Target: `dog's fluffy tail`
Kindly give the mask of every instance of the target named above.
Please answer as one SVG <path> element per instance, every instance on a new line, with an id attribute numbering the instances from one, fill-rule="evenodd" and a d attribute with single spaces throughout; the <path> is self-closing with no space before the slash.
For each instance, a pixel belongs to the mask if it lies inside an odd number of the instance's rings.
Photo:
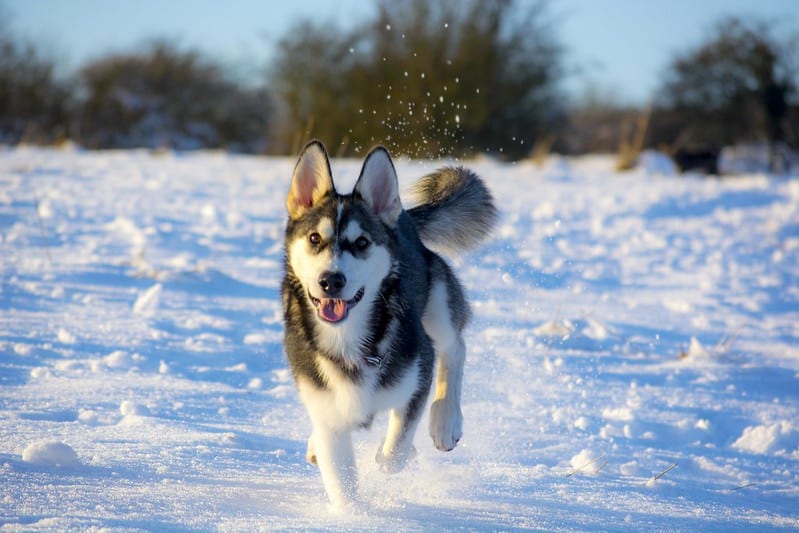
<path id="1" fill-rule="evenodd" d="M 452 253 L 469 250 L 477 245 L 489 235 L 498 218 L 498 213 L 491 194 L 483 182 L 475 173 L 463 167 L 444 167 L 420 179 L 415 185 L 411 192 L 417 205 L 408 211 L 424 244 L 432 248 Z"/>

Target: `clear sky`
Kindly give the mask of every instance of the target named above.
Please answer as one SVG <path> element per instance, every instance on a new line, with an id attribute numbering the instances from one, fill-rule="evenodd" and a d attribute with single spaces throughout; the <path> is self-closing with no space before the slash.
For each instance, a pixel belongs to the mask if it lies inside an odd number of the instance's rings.
<path id="1" fill-rule="evenodd" d="M 265 65 L 278 38 L 291 27 L 292 22 L 304 17 L 312 17 L 342 25 L 364 20 L 373 13 L 373 0 L 306 0 L 302 1 L 246 0 L 0 0 L 0 16 L 9 17 L 12 30 L 37 42 L 69 70 L 90 59 L 115 51 L 128 51 L 152 38 L 160 36 L 176 39 L 179 44 L 199 49 L 218 59 L 232 62 L 243 75 L 253 75 Z M 674 53 L 701 42 L 712 22 L 725 13 L 773 20 L 781 31 L 799 33 L 799 0 L 550 0 L 549 12 L 561 41 L 568 49 L 567 64 L 571 73 L 566 85 L 572 94 L 577 94 L 588 84 L 596 84 L 605 92 L 636 103 L 644 103 L 658 83 L 660 74 Z"/>

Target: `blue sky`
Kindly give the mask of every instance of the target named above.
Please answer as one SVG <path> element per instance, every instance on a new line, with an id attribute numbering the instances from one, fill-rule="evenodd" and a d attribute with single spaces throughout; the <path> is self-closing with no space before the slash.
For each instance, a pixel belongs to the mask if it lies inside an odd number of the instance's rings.
<path id="1" fill-rule="evenodd" d="M 173 38 L 183 45 L 198 48 L 221 60 L 232 62 L 245 75 L 253 75 L 265 64 L 277 39 L 299 18 L 310 17 L 345 25 L 367 18 L 373 11 L 371 0 L 306 0 L 302 2 L 263 0 L 0 0 L 5 15 L 9 15 L 11 28 L 38 43 L 68 69 L 112 51 L 127 51 L 153 37 L 162 36 Z M 636 103 L 644 103 L 658 83 L 660 74 L 674 53 L 701 42 L 712 22 L 724 14 L 737 14 L 746 17 L 755 16 L 775 21 L 781 30 L 799 32 L 799 0 L 550 0 L 549 11 L 561 40 L 568 49 L 567 61 L 572 74 L 566 82 L 571 94 L 578 94 L 589 84 L 597 85 L 602 91 Z"/>

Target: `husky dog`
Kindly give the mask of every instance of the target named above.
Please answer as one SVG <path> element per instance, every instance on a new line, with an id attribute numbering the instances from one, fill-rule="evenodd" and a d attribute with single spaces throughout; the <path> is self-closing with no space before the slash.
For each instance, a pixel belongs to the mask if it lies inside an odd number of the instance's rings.
<path id="1" fill-rule="evenodd" d="M 307 445 L 307 460 L 319 467 L 326 493 L 334 507 L 345 506 L 357 500 L 357 476 L 350 432 L 369 426 L 378 411 L 389 410 L 388 430 L 375 459 L 386 472 L 400 471 L 413 455 L 413 437 L 429 393 L 437 360 L 436 383 L 429 430 L 436 449 L 451 451 L 462 437 L 461 387 L 465 350 L 462 334 L 470 313 L 461 285 L 445 261 L 426 246 L 457 251 L 473 247 L 489 234 L 497 216 L 491 195 L 477 175 L 463 168 L 444 168 L 419 180 L 415 191 L 419 205 L 405 212 L 401 204 L 395 170 L 387 149 L 378 146 L 368 154 L 352 193 L 339 195 L 334 185 L 327 153 L 322 144 L 314 140 L 305 147 L 295 167 L 286 203 L 289 216 L 285 236 L 285 275 L 282 286 L 285 327 L 285 347 L 301 401 L 309 413 L 313 429 Z"/>

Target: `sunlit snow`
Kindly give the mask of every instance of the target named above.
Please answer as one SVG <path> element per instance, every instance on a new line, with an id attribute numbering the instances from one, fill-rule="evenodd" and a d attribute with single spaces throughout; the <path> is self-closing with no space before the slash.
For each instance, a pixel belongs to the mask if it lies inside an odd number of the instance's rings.
<path id="1" fill-rule="evenodd" d="M 414 530 L 789 530 L 799 526 L 799 179 L 756 174 L 722 180 L 680 175 L 655 158 L 631 173 L 616 174 L 608 158 L 550 159 L 542 167 L 481 160 L 469 163 L 489 183 L 502 213 L 499 228 L 483 248 L 452 261 L 471 298 L 475 318 L 468 329 L 464 400 L 465 434 L 458 448 L 447 455 L 435 450 L 422 424 L 414 442 L 419 454 L 403 473 L 384 475 L 373 462 L 386 418 L 355 437 L 364 508 L 344 515 L 330 512 L 316 468 L 304 460 L 309 421 L 299 402 L 283 353 L 279 289 L 283 257 L 284 200 L 295 159 L 244 157 L 215 153 L 88 152 L 21 148 L 0 150 L 0 526 L 26 530 L 271 530 L 275 529 Z M 402 187 L 442 162 L 398 161 Z M 335 160 L 332 169 L 343 189 L 357 177 L 359 161 Z"/>

